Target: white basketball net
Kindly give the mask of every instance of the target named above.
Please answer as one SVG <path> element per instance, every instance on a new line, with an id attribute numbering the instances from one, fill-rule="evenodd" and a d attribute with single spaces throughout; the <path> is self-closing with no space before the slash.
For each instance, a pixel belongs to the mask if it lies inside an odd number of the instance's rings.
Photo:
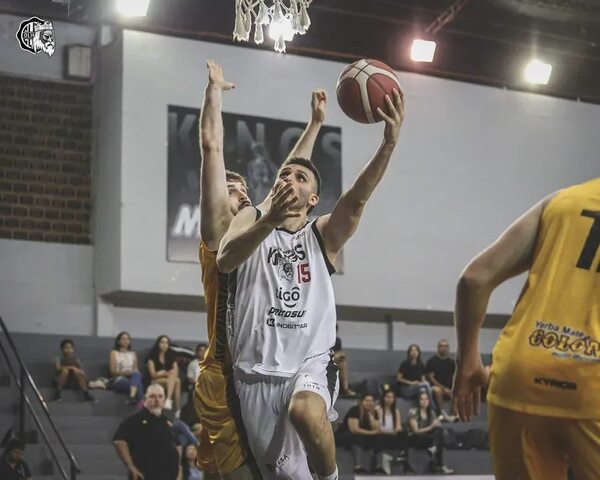
<path id="1" fill-rule="evenodd" d="M 294 34 L 302 34 L 306 33 L 311 23 L 307 10 L 312 0 L 235 0 L 236 10 L 235 25 L 233 35 L 235 41 L 249 41 L 250 33 L 254 24 L 254 42 L 261 45 L 264 41 L 264 26 L 270 26 L 270 34 L 275 40 L 274 50 L 282 54 L 286 49 L 286 41 L 290 41 Z"/>

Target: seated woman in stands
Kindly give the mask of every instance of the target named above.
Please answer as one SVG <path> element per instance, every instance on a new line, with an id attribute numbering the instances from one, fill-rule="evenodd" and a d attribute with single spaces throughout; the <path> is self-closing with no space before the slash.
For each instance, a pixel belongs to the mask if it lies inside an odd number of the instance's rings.
<path id="1" fill-rule="evenodd" d="M 418 345 L 413 344 L 408 347 L 406 359 L 400 365 L 397 374 L 397 392 L 400 397 L 407 399 L 417 399 L 422 391 L 426 392 L 430 398 L 430 402 L 433 406 L 431 385 L 426 381 L 426 368 L 421 358 L 421 350 Z"/>
<path id="2" fill-rule="evenodd" d="M 453 470 L 445 466 L 443 462 L 444 444 L 444 434 L 442 426 L 441 428 L 442 416 L 438 417 L 431 406 L 430 396 L 425 392 L 421 392 L 419 398 L 417 407 L 409 410 L 408 417 L 408 423 L 411 434 L 411 446 L 420 449 L 428 449 L 432 457 L 432 469 L 437 473 L 452 474 Z"/>
<path id="3" fill-rule="evenodd" d="M 399 410 L 396 405 L 396 396 L 393 390 L 386 390 L 383 394 L 379 404 L 375 409 L 375 417 L 379 424 L 380 433 L 376 439 L 376 456 L 377 470 L 390 474 L 390 470 L 389 459 L 386 459 L 386 452 L 393 452 L 396 457 L 400 459 L 405 459 L 408 446 L 408 433 L 403 430 L 401 415 Z"/>
<path id="4" fill-rule="evenodd" d="M 182 457 L 182 474 L 183 480 L 203 480 L 203 472 L 199 470 L 196 464 L 197 454 L 197 446 L 192 443 L 185 445 L 184 451 Z"/>
<path id="5" fill-rule="evenodd" d="M 112 388 L 115 392 L 128 394 L 128 404 L 138 404 L 143 401 L 144 395 L 142 380 L 142 376 L 138 368 L 138 358 L 136 352 L 131 350 L 131 339 L 128 332 L 120 332 L 115 339 L 114 347 L 109 356 L 109 368 Z"/>
<path id="6" fill-rule="evenodd" d="M 164 408 L 168 410 L 174 409 L 180 411 L 181 383 L 179 377 L 179 372 L 174 353 L 170 348 L 171 342 L 169 337 L 165 335 L 161 335 L 157 339 L 147 358 L 147 367 L 151 382 L 159 384 L 166 390 L 166 399 Z"/>
<path id="7" fill-rule="evenodd" d="M 350 449 L 354 460 L 354 472 L 358 473 L 370 471 L 374 462 L 374 449 L 376 445 L 376 437 L 380 432 L 379 423 L 375 417 L 375 400 L 372 394 L 367 393 L 362 396 L 357 405 L 350 408 L 344 418 L 343 422 L 338 429 L 336 436 L 336 444 Z"/>

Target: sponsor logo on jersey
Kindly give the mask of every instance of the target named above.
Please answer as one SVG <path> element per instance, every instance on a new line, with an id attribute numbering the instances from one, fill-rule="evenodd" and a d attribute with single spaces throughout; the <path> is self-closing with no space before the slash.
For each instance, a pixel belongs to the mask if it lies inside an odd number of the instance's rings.
<path id="1" fill-rule="evenodd" d="M 283 323 L 275 320 L 275 319 L 271 317 L 266 320 L 267 326 L 277 328 L 292 330 L 304 329 L 308 327 L 307 323 L 296 324 L 292 323 Z"/>
<path id="2" fill-rule="evenodd" d="M 304 316 L 307 310 L 287 310 L 275 307 L 271 307 L 268 312 L 268 316 L 273 316 L 287 318 L 300 318 Z"/>
<path id="3" fill-rule="evenodd" d="M 531 333 L 529 337 L 529 344 L 533 347 L 540 347 L 546 349 L 550 349 L 561 352 L 571 352 L 576 354 L 594 358 L 600 358 L 600 342 L 593 339 L 588 336 L 581 336 L 579 331 L 575 335 L 568 327 L 564 327 L 559 331 L 553 328 L 539 328 Z"/>
<path id="4" fill-rule="evenodd" d="M 294 270 L 293 263 L 286 258 L 282 258 L 277 268 L 278 268 L 278 274 L 281 279 L 285 280 L 290 283 L 293 281 L 294 274 Z"/>
<path id="5" fill-rule="evenodd" d="M 266 466 L 267 470 L 271 472 L 275 472 L 279 470 L 288 462 L 290 458 L 287 454 L 283 454 L 280 458 L 277 459 L 275 463 L 267 463 Z"/>
<path id="6" fill-rule="evenodd" d="M 304 260 L 306 258 L 306 254 L 304 248 L 302 244 L 296 244 L 293 248 L 286 250 L 279 248 L 270 247 L 268 252 L 267 261 L 276 267 L 283 259 L 286 259 L 293 263 Z"/>
<path id="7" fill-rule="evenodd" d="M 232 337 L 235 335 L 234 316 L 234 312 L 233 308 L 228 308 L 226 312 L 226 324 L 227 332 L 230 337 Z"/>
<path id="8" fill-rule="evenodd" d="M 267 261 L 271 264 L 276 267 L 279 278 L 288 282 L 288 283 L 292 283 L 294 279 L 294 263 L 304 260 L 306 258 L 306 254 L 302 244 L 296 244 L 293 248 L 286 250 L 279 248 L 270 247 L 267 257 Z"/>
<path id="9" fill-rule="evenodd" d="M 276 298 L 282 301 L 285 306 L 289 308 L 292 308 L 296 306 L 300 298 L 300 291 L 299 287 L 293 287 L 291 291 L 285 291 L 282 287 L 278 287 L 276 293 Z"/>
<path id="10" fill-rule="evenodd" d="M 549 386 L 552 387 L 567 390 L 577 390 L 577 384 L 573 382 L 559 380 L 539 377 L 534 378 L 534 383 L 537 385 Z"/>
<path id="11" fill-rule="evenodd" d="M 295 319 L 302 318 L 305 314 L 307 310 L 288 310 L 282 309 L 275 307 L 271 307 L 268 312 L 268 317 L 266 321 L 267 326 L 285 329 L 294 330 L 307 328 L 307 323 L 284 323 L 276 319 L 275 317 L 280 317 L 284 318 Z"/>

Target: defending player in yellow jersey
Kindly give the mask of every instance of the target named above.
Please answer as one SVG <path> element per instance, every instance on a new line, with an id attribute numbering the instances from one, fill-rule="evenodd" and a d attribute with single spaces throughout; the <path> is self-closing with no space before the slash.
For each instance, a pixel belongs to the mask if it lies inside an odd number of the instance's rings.
<path id="1" fill-rule="evenodd" d="M 600 178 L 564 189 L 542 200 L 507 229 L 499 239 L 474 259 L 463 272 L 458 285 L 455 318 L 459 346 L 453 396 L 454 405 L 462 420 L 468 420 L 478 412 L 481 388 L 487 380 L 478 349 L 479 332 L 492 291 L 504 281 L 528 270 L 529 275 L 511 318 L 501 333 L 494 350 L 488 397 L 488 421 L 494 470 L 497 480 L 565 480 L 568 465 L 578 480 L 600 479 Z"/>
<path id="2" fill-rule="evenodd" d="M 225 317 L 228 275 L 219 272 L 216 263 L 216 254 L 221 240 L 238 211 L 251 204 L 244 178 L 240 175 L 225 169 L 223 153 L 223 126 L 221 114 L 221 103 L 222 91 L 234 88 L 234 84 L 225 81 L 221 66 L 210 60 L 207 64 L 209 74 L 200 121 L 200 137 L 202 156 L 201 168 L 200 223 L 202 241 L 199 248 L 199 255 L 206 306 L 209 343 L 195 388 L 194 399 L 195 409 L 203 428 L 198 454 L 198 463 L 206 473 L 206 480 L 217 479 L 237 480 L 261 478 L 251 462 L 245 440 L 236 396 L 228 377 L 231 367 L 225 332 Z M 289 156 L 310 157 L 319 131 L 325 117 L 326 95 L 321 89 L 312 93 L 311 104 L 312 118 Z M 268 208 L 268 199 L 258 208 Z"/>

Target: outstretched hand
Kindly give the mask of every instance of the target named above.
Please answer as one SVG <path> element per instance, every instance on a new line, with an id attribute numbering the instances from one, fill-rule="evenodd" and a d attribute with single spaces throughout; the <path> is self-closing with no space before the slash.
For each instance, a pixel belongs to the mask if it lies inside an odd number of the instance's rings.
<path id="1" fill-rule="evenodd" d="M 403 122 L 405 113 L 403 94 L 394 88 L 393 93 L 394 100 L 392 100 L 389 95 L 385 96 L 387 107 L 387 114 L 383 112 L 381 108 L 377 108 L 377 112 L 381 118 L 385 121 L 384 137 L 387 142 L 395 144 L 397 142 L 401 126 Z"/>
<path id="2" fill-rule="evenodd" d="M 225 81 L 221 65 L 211 60 L 207 60 L 207 66 L 209 73 L 209 86 L 219 88 L 222 90 L 229 90 L 235 88 L 235 84 Z"/>
<path id="3" fill-rule="evenodd" d="M 488 385 L 489 375 L 483 364 L 479 355 L 470 360 L 461 361 L 457 363 L 457 370 L 453 385 L 452 396 L 452 405 L 454 413 L 460 417 L 461 421 L 470 421 L 474 416 L 479 415 L 481 395 L 481 390 Z"/>
<path id="4" fill-rule="evenodd" d="M 282 182 L 275 186 L 272 195 L 271 204 L 266 217 L 273 226 L 277 227 L 284 223 L 288 218 L 300 217 L 300 212 L 291 210 L 290 209 L 298 200 L 298 196 L 294 194 L 293 188 L 291 184 L 284 182 Z"/>
<path id="5" fill-rule="evenodd" d="M 312 120 L 320 124 L 324 123 L 326 112 L 327 95 L 324 89 L 317 89 L 312 92 L 311 102 Z"/>

